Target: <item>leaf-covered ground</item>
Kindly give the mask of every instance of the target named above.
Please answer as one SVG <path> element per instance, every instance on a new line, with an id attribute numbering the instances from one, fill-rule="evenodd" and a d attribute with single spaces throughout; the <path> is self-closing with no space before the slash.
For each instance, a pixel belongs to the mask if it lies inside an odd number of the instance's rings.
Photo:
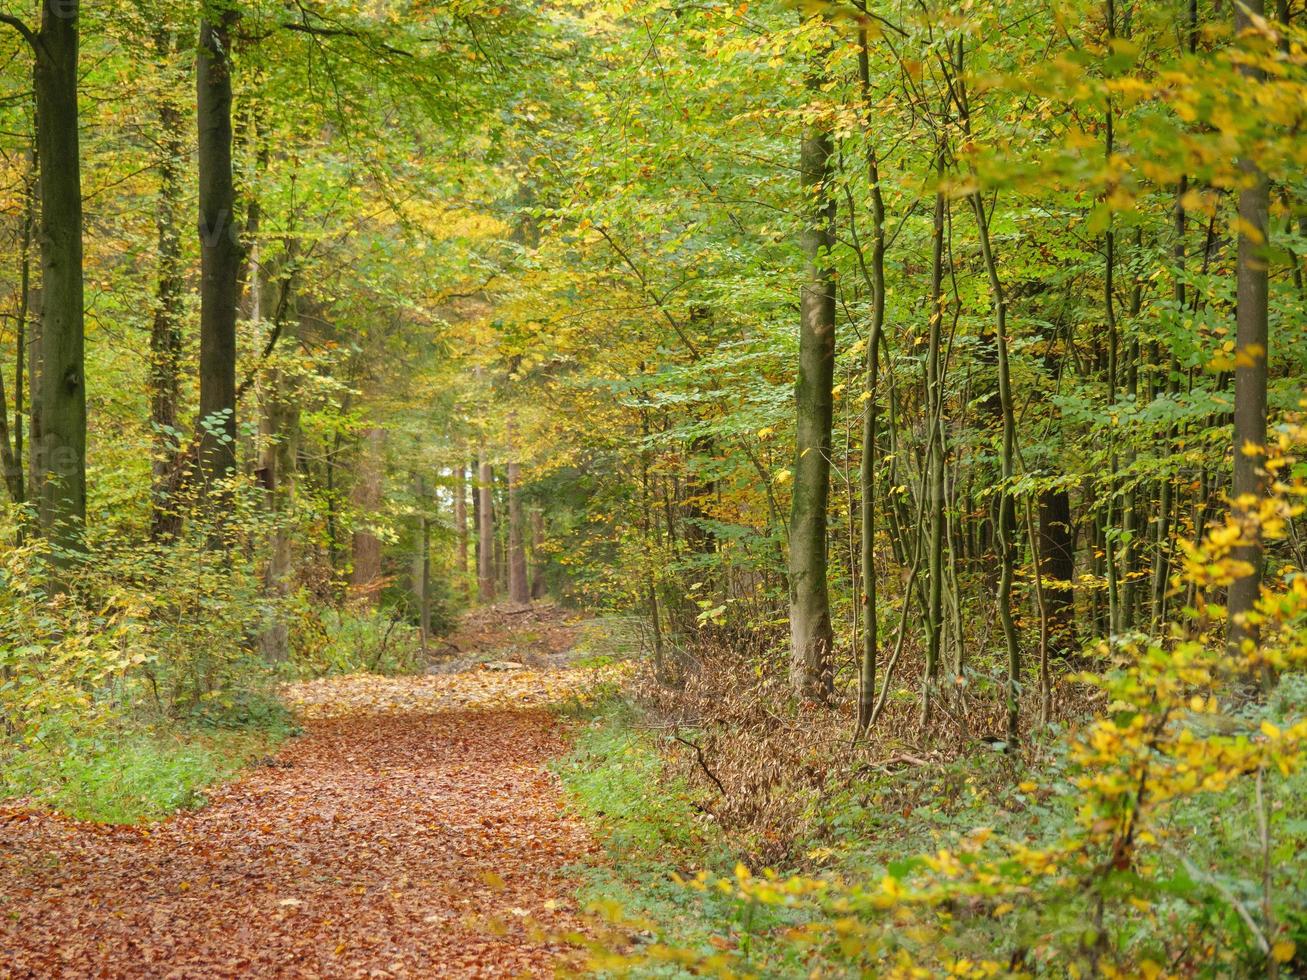
<path id="1" fill-rule="evenodd" d="M 307 734 L 241 779 L 215 791 L 208 806 L 149 827 L 112 827 L 81 823 L 25 809 L 0 809 L 0 977 L 505 977 L 549 974 L 567 950 L 538 938 L 532 922 L 553 933 L 576 926 L 572 889 L 561 870 L 594 848 L 581 826 L 569 816 L 546 763 L 566 748 L 564 734 L 554 717 L 535 705 L 577 690 L 596 672 L 473 671 L 459 675 L 402 679 L 344 678 L 302 686 L 290 696 L 305 709 Z"/>

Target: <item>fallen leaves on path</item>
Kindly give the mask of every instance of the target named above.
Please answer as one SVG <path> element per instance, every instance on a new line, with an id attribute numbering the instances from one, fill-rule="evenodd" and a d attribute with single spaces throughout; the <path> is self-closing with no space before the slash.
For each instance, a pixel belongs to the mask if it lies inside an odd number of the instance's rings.
<path id="1" fill-rule="evenodd" d="M 299 701 L 311 718 L 308 734 L 287 746 L 276 762 L 215 791 L 210 806 L 151 827 L 102 827 L 40 814 L 0 809 L 0 977 L 507 977 L 549 974 L 566 950 L 532 935 L 532 919 L 553 935 L 576 927 L 576 912 L 562 870 L 592 849 L 583 830 L 568 814 L 545 762 L 566 747 L 558 722 L 542 710 L 422 711 L 509 701 L 531 704 L 573 688 L 582 678 L 538 678 L 514 671 L 439 678 L 349 678 L 297 686 Z M 343 717 L 323 718 L 333 696 L 348 708 Z M 487 919 L 506 923 L 493 931 L 482 928 Z"/>
<path id="2" fill-rule="evenodd" d="M 591 668 L 574 667 L 556 670 L 534 670 L 514 665 L 509 669 L 494 669 L 495 664 L 462 673 L 411 677 L 387 677 L 371 675 L 333 676 L 288 685 L 282 690 L 286 702 L 304 718 L 342 717 L 360 714 L 381 714 L 451 710 L 516 708 L 560 703 L 588 697 L 601 685 L 618 681 L 627 675 L 629 667 L 623 663 Z"/>

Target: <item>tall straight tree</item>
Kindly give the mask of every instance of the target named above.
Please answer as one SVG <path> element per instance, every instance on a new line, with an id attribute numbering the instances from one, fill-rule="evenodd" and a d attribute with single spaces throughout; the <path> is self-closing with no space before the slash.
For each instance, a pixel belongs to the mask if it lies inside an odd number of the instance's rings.
<path id="1" fill-rule="evenodd" d="M 162 538 L 177 533 L 177 515 L 169 508 L 167 499 L 176 459 L 185 281 L 182 248 L 183 222 L 180 209 L 186 165 L 186 149 L 183 137 L 184 109 L 174 98 L 171 85 L 165 85 L 157 105 L 160 145 L 158 168 L 159 188 L 156 203 L 156 225 L 158 258 L 156 302 L 150 340 L 151 357 L 149 383 L 151 418 L 155 437 L 151 528 L 153 537 Z M 181 70 L 171 64 L 182 49 L 176 33 L 160 29 L 155 38 L 155 54 L 166 74 Z"/>
<path id="2" fill-rule="evenodd" d="M 455 468 L 453 490 L 453 508 L 455 529 L 457 541 L 457 568 L 460 587 L 465 587 L 468 570 L 469 540 L 467 520 L 466 479 L 467 465 L 460 459 Z"/>
<path id="3" fill-rule="evenodd" d="M 524 605 L 530 602 L 531 597 L 528 584 L 524 518 L 520 495 L 520 464 L 511 461 L 507 468 L 509 524 L 509 590 L 511 602 Z"/>
<path id="4" fill-rule="evenodd" d="M 479 594 L 482 602 L 489 603 L 494 601 L 496 588 L 494 526 L 493 513 L 493 468 L 485 458 L 484 451 L 479 459 L 477 489 L 478 511 L 478 566 Z"/>
<path id="5" fill-rule="evenodd" d="M 827 510 L 829 490 L 835 348 L 835 278 L 830 253 L 835 241 L 835 200 L 829 189 L 833 173 L 833 142 L 829 126 L 814 103 L 802 137 L 800 169 L 806 221 L 801 240 L 807 264 L 805 281 L 801 288 L 798 378 L 796 388 L 797 426 L 790 529 L 791 684 L 803 695 L 825 701 L 832 691 L 831 657 L 833 638 L 827 578 Z M 820 93 L 824 66 L 812 65 L 807 82 L 815 103 Z M 824 49 L 813 57 L 824 62 Z M 813 29 L 826 30 L 819 22 Z"/>
<path id="6" fill-rule="evenodd" d="M 1267 424 L 1268 342 L 1268 268 L 1266 256 L 1269 198 L 1267 179 L 1253 158 L 1245 155 L 1238 161 L 1243 181 L 1238 200 L 1239 226 L 1237 268 L 1235 395 L 1233 434 L 1233 495 L 1236 512 L 1254 511 L 1265 492 L 1263 473 Z M 1263 551 L 1259 533 L 1253 530 L 1252 537 L 1235 550 L 1234 557 L 1248 564 L 1250 572 L 1232 582 L 1228 594 L 1229 639 L 1231 646 L 1241 646 L 1245 639 L 1257 641 L 1256 625 L 1244 621 L 1259 597 L 1262 579 Z M 1246 0 L 1234 5 L 1235 35 L 1254 29 L 1265 13 L 1263 0 Z M 1261 79 L 1263 73 L 1249 65 L 1242 69 L 1252 84 Z"/>
<path id="7" fill-rule="evenodd" d="M 83 216 L 81 191 L 78 100 L 79 0 L 49 0 L 43 4 L 39 32 L 33 32 L 23 21 L 10 15 L 0 15 L 0 21 L 19 31 L 33 51 L 37 158 L 43 163 L 40 184 L 40 233 L 43 297 L 40 390 L 32 410 L 40 415 L 33 425 L 41 437 L 31 446 L 41 527 L 54 546 L 55 562 L 65 564 L 81 547 L 86 508 L 86 401 L 84 367 Z"/>
<path id="8" fill-rule="evenodd" d="M 199 227 L 201 251 L 200 407 L 199 474 L 206 485 L 231 473 L 235 466 L 236 327 L 241 251 L 235 220 L 235 198 L 232 164 L 232 69 L 230 34 L 237 15 L 233 7 L 221 0 L 209 0 L 204 6 L 200 28 L 197 80 Z"/>

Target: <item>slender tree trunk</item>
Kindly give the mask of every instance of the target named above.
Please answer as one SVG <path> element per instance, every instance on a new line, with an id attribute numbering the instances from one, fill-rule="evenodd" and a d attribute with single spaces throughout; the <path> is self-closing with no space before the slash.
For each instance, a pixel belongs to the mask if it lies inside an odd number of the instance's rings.
<path id="1" fill-rule="evenodd" d="M 273 372 L 264 387 L 260 468 L 270 510 L 275 520 L 264 577 L 265 591 L 273 602 L 260 642 L 264 657 L 273 663 L 289 658 L 290 646 L 289 626 L 284 611 L 277 606 L 289 597 L 293 589 L 292 542 L 291 530 L 286 523 L 294 505 L 295 463 L 299 429 L 299 410 L 295 393 L 284 390 L 279 374 Z"/>
<path id="2" fill-rule="evenodd" d="M 790 531 L 791 684 L 801 695 L 825 702 L 833 689 L 832 663 L 833 635 L 827 581 L 827 528 L 833 412 L 832 390 L 835 353 L 835 285 L 830 253 L 835 241 L 835 206 L 831 192 L 833 140 L 823 120 L 807 122 L 801 146 L 801 181 L 807 215 L 802 245 L 807 259 L 807 279 L 802 288 L 798 380 L 796 388 L 797 426 Z M 813 71 L 808 80 L 809 91 L 816 100 L 821 86 L 820 72 Z"/>
<path id="3" fill-rule="evenodd" d="M 1238 161 L 1244 183 L 1238 198 L 1239 224 L 1237 274 L 1236 351 L 1233 441 L 1233 477 L 1232 494 L 1236 516 L 1255 513 L 1265 493 L 1264 471 L 1267 418 L 1268 352 L 1268 271 L 1267 248 L 1269 195 L 1267 180 L 1254 159 L 1245 157 Z M 1250 572 L 1232 582 L 1228 594 L 1229 640 L 1231 648 L 1239 649 L 1245 641 L 1258 642 L 1257 626 L 1244 620 L 1259 598 L 1263 572 L 1263 550 L 1259 529 L 1245 519 L 1246 542 L 1234 550 L 1234 557 L 1250 566 Z M 1234 6 L 1236 36 L 1249 29 L 1264 15 L 1264 0 L 1246 0 Z M 1263 77 L 1259 70 L 1244 66 L 1243 72 L 1253 85 Z"/>
<path id="4" fill-rule="evenodd" d="M 24 452 L 25 410 L 25 368 L 29 355 L 29 323 L 33 323 L 40 317 L 38 291 L 33 285 L 31 250 L 34 230 L 37 222 L 36 207 L 37 190 L 36 155 L 34 139 L 30 154 L 30 172 L 24 188 L 24 211 L 23 256 L 20 275 L 20 307 L 16 325 L 15 363 L 14 420 L 13 442 L 17 484 L 15 501 L 27 501 L 26 462 Z"/>
<path id="5" fill-rule="evenodd" d="M 1059 488 L 1040 493 L 1039 504 L 1038 562 L 1047 619 L 1050 654 L 1065 658 L 1072 654 L 1074 641 L 1074 545 L 1070 496 L 1067 490 Z"/>
<path id="6" fill-rule="evenodd" d="M 433 498 L 428 491 L 425 478 L 420 474 L 413 476 L 413 490 L 418 513 L 414 537 L 414 549 L 411 566 L 411 588 L 419 630 L 422 650 L 426 651 L 431 632 L 430 553 L 430 534 L 431 518 L 430 509 L 433 505 Z"/>
<path id="7" fill-rule="evenodd" d="M 492 493 L 493 489 L 493 468 L 482 453 L 479 461 L 477 486 L 478 502 L 478 575 L 480 600 L 484 603 L 493 603 L 496 595 L 495 549 Z"/>
<path id="8" fill-rule="evenodd" d="M 86 507 L 86 397 L 84 367 L 83 226 L 78 110 L 79 0 L 43 3 L 40 32 L 32 39 L 35 56 L 34 84 L 37 122 L 37 153 L 43 167 L 40 181 L 43 308 L 40 339 L 40 399 L 33 407 L 40 417 L 33 427 L 40 437 L 31 446 L 38 490 L 40 526 L 54 547 L 55 564 L 67 564 L 82 549 Z"/>
<path id="9" fill-rule="evenodd" d="M 885 315 L 885 211 L 876 152 L 874 148 L 868 150 L 868 174 L 872 201 L 873 245 L 870 272 L 873 295 L 873 310 L 866 357 L 866 389 L 868 396 L 863 426 L 863 453 L 860 474 L 861 514 L 861 561 L 863 590 L 860 599 L 862 604 L 864 628 L 861 640 L 858 707 L 858 730 L 865 730 L 870 723 L 874 706 L 879 637 L 877 593 L 877 572 L 875 561 L 877 456 L 879 451 L 879 348 L 882 340 Z M 868 38 L 863 28 L 859 33 L 859 60 L 864 102 L 869 99 Z"/>
<path id="10" fill-rule="evenodd" d="M 24 190 L 24 216 L 20 242 L 19 307 L 16 316 L 16 341 L 14 411 L 12 431 L 9 423 L 8 406 L 2 375 L 0 375 L 0 461 L 3 465 L 5 486 L 14 504 L 24 504 L 26 497 L 26 483 L 23 462 L 23 366 L 26 354 L 24 347 L 30 295 L 32 234 L 35 217 L 31 192 Z"/>
<path id="11" fill-rule="evenodd" d="M 149 394 L 154 440 L 151 534 L 155 540 L 175 535 L 181 521 L 168 500 L 179 442 L 179 402 L 184 284 L 180 206 L 183 196 L 186 151 L 182 133 L 183 113 L 166 90 L 157 108 L 160 131 L 159 189 L 156 201 L 156 223 L 158 258 L 156 302 L 150 340 Z M 156 36 L 156 54 L 167 72 L 179 48 L 173 34 L 161 30 Z"/>
<path id="12" fill-rule="evenodd" d="M 199 223 L 201 254 L 200 395 L 199 473 L 205 486 L 224 479 L 234 471 L 236 458 L 236 329 L 241 253 L 239 234 L 235 218 L 235 199 L 232 164 L 232 93 L 231 30 L 237 16 L 232 9 L 206 6 L 200 28 L 199 56 L 197 60 L 197 94 L 199 193 Z"/>
<path id="13" fill-rule="evenodd" d="M 453 491 L 453 509 L 455 529 L 457 541 L 457 572 L 460 589 L 466 590 L 468 570 L 469 546 L 469 535 L 467 521 L 467 468 L 465 462 L 461 460 L 456 464 Z"/>
<path id="14" fill-rule="evenodd" d="M 542 509 L 534 508 L 530 514 L 532 539 L 531 550 L 532 565 L 531 582 L 531 596 L 533 600 L 543 599 L 548 593 L 548 586 L 546 577 L 547 563 L 544 551 L 545 539 L 544 514 Z"/>
<path id="15" fill-rule="evenodd" d="M 998 592 L 998 613 L 1007 655 L 1006 704 L 1006 733 L 1009 746 L 1015 745 L 1019 735 L 1019 694 L 1021 663 L 1020 650 L 1013 615 L 1011 593 L 1015 568 L 1015 501 L 1011 484 L 1016 474 L 1016 441 L 1015 414 L 1011 386 L 1007 324 L 1007 300 L 991 245 L 988 219 L 981 196 L 973 193 L 971 200 L 976 217 L 982 256 L 988 275 L 995 316 L 999 379 L 999 389 L 1002 418 L 1001 463 L 1004 486 L 999 496 L 996 532 L 1000 561 Z"/>
<path id="16" fill-rule="evenodd" d="M 928 576 L 928 600 L 926 612 L 927 643 L 922 698 L 922 718 L 928 723 L 931 717 L 934 688 L 938 680 L 943 629 L 944 533 L 946 519 L 944 430 L 942 415 L 943 401 L 942 348 L 944 253 L 944 236 L 947 205 L 945 195 L 940 191 L 935 198 L 932 237 L 932 262 L 928 349 L 926 353 L 927 421 L 928 442 L 926 463 L 929 474 L 927 482 L 928 503 L 926 514 L 930 527 L 927 560 Z"/>
<path id="17" fill-rule="evenodd" d="M 510 462 L 507 467 L 509 527 L 509 591 L 511 602 L 521 605 L 529 603 L 531 598 L 527 578 L 527 563 L 525 547 L 525 530 L 520 495 L 520 468 L 518 463 Z"/>
<path id="18" fill-rule="evenodd" d="M 360 455 L 357 474 L 353 490 L 352 501 L 358 516 L 365 522 L 364 526 L 354 531 L 352 538 L 352 557 L 351 590 L 367 604 L 375 608 L 379 603 L 382 574 L 382 542 L 366 525 L 367 521 L 375 518 L 381 508 L 384 467 L 384 451 L 385 431 L 378 427 L 373 427 L 366 432 Z"/>

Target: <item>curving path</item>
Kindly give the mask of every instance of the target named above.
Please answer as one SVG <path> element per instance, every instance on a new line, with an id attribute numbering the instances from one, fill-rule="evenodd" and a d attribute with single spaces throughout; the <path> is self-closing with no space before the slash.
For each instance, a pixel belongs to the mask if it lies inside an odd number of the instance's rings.
<path id="1" fill-rule="evenodd" d="M 274 762 L 212 792 L 210 805 L 148 828 L 87 825 L 39 814 L 0 810 L 0 977 L 205 977 L 502 977 L 550 975 L 568 950 L 535 934 L 532 921 L 553 932 L 577 926 L 565 868 L 593 849 L 582 827 L 569 817 L 546 762 L 566 747 L 560 726 L 546 711 L 531 709 L 350 716 L 311 721 L 307 735 L 289 744 Z"/>

